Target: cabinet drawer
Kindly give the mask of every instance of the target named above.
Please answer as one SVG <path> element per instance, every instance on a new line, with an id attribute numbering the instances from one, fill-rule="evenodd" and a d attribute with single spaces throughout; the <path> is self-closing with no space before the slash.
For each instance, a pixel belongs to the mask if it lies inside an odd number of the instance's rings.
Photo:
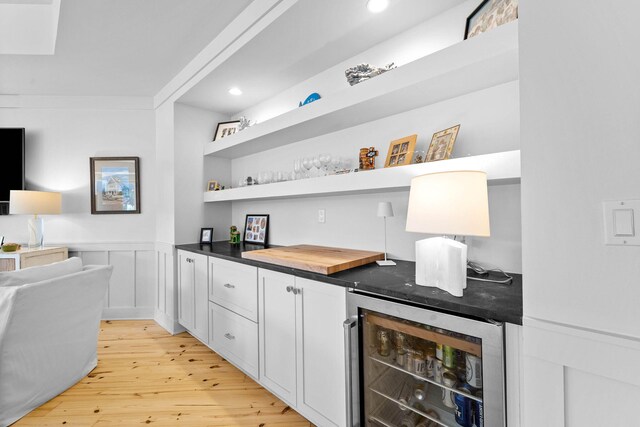
<path id="1" fill-rule="evenodd" d="M 258 377 L 258 328 L 257 324 L 210 301 L 210 342 L 213 349 L 235 365 L 243 370 L 250 375 L 257 379 Z"/>
<path id="2" fill-rule="evenodd" d="M 257 283 L 257 268 L 243 264 L 209 257 L 209 275 L 210 279 L 209 298 L 212 301 L 257 323 L 258 294 Z"/>

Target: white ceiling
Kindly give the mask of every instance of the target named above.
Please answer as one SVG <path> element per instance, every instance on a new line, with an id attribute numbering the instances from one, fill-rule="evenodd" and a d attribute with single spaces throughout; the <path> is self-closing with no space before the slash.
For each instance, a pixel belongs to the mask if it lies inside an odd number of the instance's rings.
<path id="1" fill-rule="evenodd" d="M 212 40 L 249 4 L 249 0 L 61 0 L 57 41 L 54 55 L 0 55 L 0 94 L 53 95 L 153 96 Z"/>
<path id="2" fill-rule="evenodd" d="M 252 0 L 61 0 L 55 55 L 0 55 L 0 94 L 95 96 L 154 96 L 237 16 L 250 4 Z M 365 8 L 366 0 L 299 0 L 291 8 L 179 100 L 183 102 L 228 114 L 237 113 L 267 98 L 416 25 L 458 4 L 464 0 L 392 0 L 389 9 L 379 14 L 372 14 Z M 231 85 L 239 85 L 244 91 L 244 96 L 232 98 L 227 92 Z M 26 0 L 0 0 L 13 3 Z M 27 0 L 47 3 L 53 0 Z"/>
<path id="3" fill-rule="evenodd" d="M 230 115 L 246 109 L 318 73 L 411 28 L 448 9 L 460 4 L 463 0 L 392 0 L 389 8 L 382 13 L 372 14 L 365 8 L 366 0 L 299 0 L 296 4 L 239 51 L 180 98 L 180 102 Z M 238 85 L 243 91 L 243 96 L 235 97 L 228 94 L 228 88 Z"/>

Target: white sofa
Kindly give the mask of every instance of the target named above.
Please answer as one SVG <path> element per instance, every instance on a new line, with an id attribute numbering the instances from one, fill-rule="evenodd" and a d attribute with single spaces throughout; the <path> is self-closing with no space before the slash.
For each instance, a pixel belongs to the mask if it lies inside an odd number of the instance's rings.
<path id="1" fill-rule="evenodd" d="M 62 262 L 40 267 L 35 267 L 9 273 L 0 273 L 0 427 L 9 425 L 81 380 L 97 365 L 97 343 L 101 316 L 108 284 L 112 271 L 112 266 L 83 266 L 80 259 L 72 258 Z"/>

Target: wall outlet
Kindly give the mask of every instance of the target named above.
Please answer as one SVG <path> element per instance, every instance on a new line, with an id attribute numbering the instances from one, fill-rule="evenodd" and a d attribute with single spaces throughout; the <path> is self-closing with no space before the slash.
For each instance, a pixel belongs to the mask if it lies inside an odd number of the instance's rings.
<path id="1" fill-rule="evenodd" d="M 326 221 L 325 213 L 325 209 L 319 209 L 318 212 L 318 223 L 325 223 Z"/>

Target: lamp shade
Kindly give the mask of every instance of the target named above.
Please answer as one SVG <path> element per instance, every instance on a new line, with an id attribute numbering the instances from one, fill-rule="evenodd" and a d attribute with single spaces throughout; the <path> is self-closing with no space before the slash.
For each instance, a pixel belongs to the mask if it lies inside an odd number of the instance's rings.
<path id="1" fill-rule="evenodd" d="M 379 202 L 378 205 L 377 216 L 380 217 L 394 217 L 394 214 L 391 202 Z"/>
<path id="2" fill-rule="evenodd" d="M 487 181 L 486 173 L 479 171 L 451 171 L 423 175 L 413 178 L 411 183 L 407 218 L 406 231 L 445 235 L 482 236 L 490 236 Z"/>
<path id="3" fill-rule="evenodd" d="M 61 193 L 57 192 L 27 191 L 22 191 L 12 190 L 10 193 L 10 214 L 32 214 L 36 215 L 57 214 L 61 214 Z"/>

